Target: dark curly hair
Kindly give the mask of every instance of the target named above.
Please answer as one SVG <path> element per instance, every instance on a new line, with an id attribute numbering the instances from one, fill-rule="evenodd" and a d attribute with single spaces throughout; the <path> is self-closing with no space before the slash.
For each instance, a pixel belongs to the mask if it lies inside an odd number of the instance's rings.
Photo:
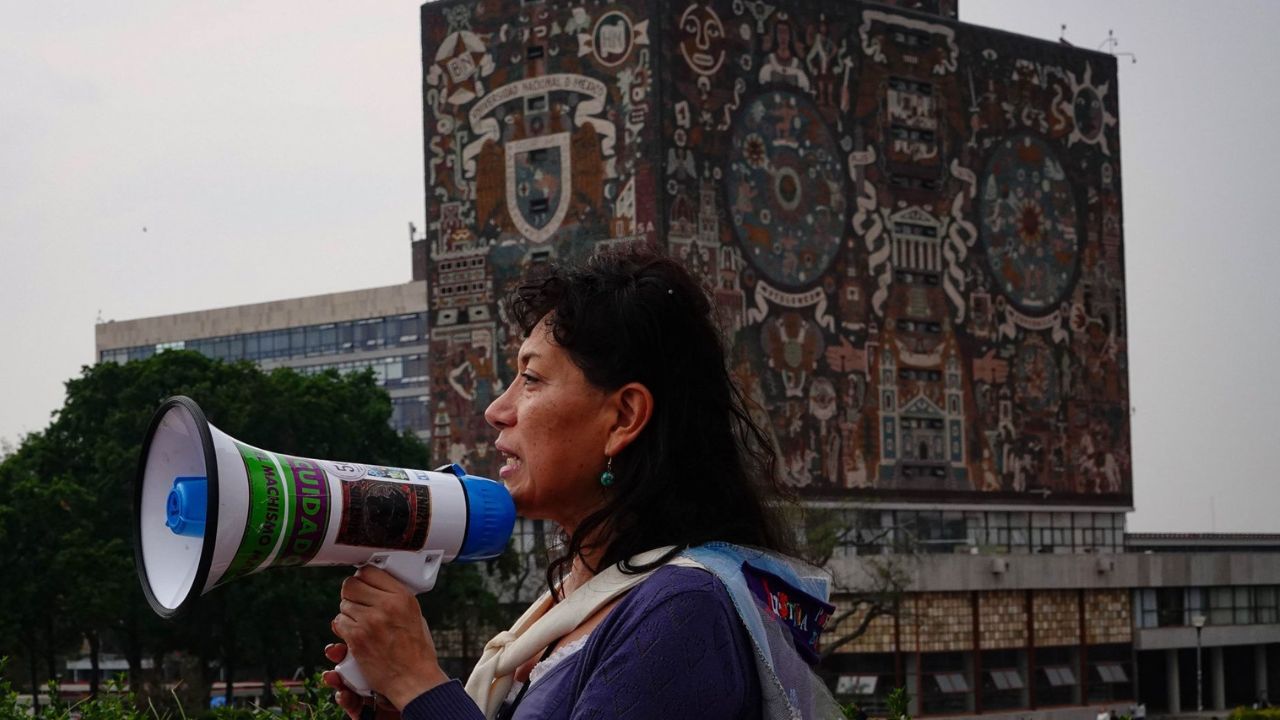
<path id="1" fill-rule="evenodd" d="M 613 459 L 616 479 L 603 505 L 579 523 L 570 536 L 562 537 L 566 552 L 548 565 L 546 579 L 553 593 L 575 557 L 581 557 L 592 537 L 607 538 L 599 567 L 622 563 L 624 571 L 640 572 L 664 563 L 680 549 L 716 540 L 786 552 L 791 549 L 772 500 L 784 496 L 777 478 L 777 455 L 772 443 L 748 413 L 748 401 L 729 374 L 724 344 L 706 291 L 680 264 L 649 246 L 633 245 L 599 251 L 582 264 L 548 265 L 518 287 L 507 300 L 507 308 L 526 336 L 541 322 L 547 323 L 553 337 L 594 386 L 609 391 L 633 381 L 646 385 L 655 400 L 651 418 L 639 436 Z M 637 553 L 672 544 L 678 549 L 649 565 L 635 568 L 626 561 Z"/>

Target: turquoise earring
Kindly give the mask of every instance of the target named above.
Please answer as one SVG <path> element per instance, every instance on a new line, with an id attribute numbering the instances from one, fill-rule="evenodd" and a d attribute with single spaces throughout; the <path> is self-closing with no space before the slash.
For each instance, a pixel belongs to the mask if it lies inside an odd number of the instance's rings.
<path id="1" fill-rule="evenodd" d="M 610 456 L 607 460 L 607 466 L 605 471 L 600 476 L 599 481 L 601 486 L 608 487 L 612 485 L 615 479 L 615 477 L 611 470 L 612 464 L 612 459 Z"/>

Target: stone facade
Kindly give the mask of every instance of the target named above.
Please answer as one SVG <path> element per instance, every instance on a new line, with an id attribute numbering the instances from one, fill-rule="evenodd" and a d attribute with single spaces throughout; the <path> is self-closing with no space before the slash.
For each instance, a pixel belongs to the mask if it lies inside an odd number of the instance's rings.
<path id="1" fill-rule="evenodd" d="M 434 450 L 486 473 L 494 467 L 483 407 L 510 379 L 519 336 L 497 303 L 532 264 L 586 255 L 598 246 L 637 240 L 661 245 L 708 281 L 733 342 L 733 370 L 748 393 L 767 410 L 760 417 L 779 449 L 786 481 L 810 494 L 850 498 L 1128 506 L 1131 500 L 1127 361 L 1115 61 L 1112 56 L 958 23 L 952 0 L 901 0 L 893 6 L 861 3 L 632 0 L 607 4 L 456 0 L 422 6 L 428 275 L 431 284 Z"/>
<path id="2" fill-rule="evenodd" d="M 1026 647 L 1028 639 L 1026 593 L 1017 591 L 994 592 L 978 593 L 978 599 L 981 649 L 1005 649 Z"/>

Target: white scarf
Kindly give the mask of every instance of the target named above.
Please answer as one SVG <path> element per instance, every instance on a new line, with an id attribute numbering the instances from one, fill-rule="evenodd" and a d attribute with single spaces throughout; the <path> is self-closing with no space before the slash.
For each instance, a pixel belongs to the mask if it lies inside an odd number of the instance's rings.
<path id="1" fill-rule="evenodd" d="M 494 719 L 512 686 L 514 671 L 552 643 L 572 631 L 602 608 L 647 578 L 655 569 L 635 574 L 625 574 L 617 564 L 598 574 L 554 605 L 550 593 L 544 593 L 509 629 L 498 634 L 486 644 L 481 657 L 465 685 L 466 692 L 490 720 Z M 629 566 L 649 564 L 672 550 L 672 545 L 642 553 L 630 559 Z M 677 557 L 672 563 L 686 564 Z"/>

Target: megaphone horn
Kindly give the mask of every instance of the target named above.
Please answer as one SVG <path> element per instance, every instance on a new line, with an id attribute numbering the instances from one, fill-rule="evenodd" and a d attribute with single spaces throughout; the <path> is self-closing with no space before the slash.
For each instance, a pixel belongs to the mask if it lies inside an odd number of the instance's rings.
<path id="1" fill-rule="evenodd" d="M 490 559 L 504 551 L 514 524 L 514 505 L 503 484 L 467 474 L 456 464 L 429 471 L 295 457 L 260 449 L 236 440 L 209 423 L 196 402 L 182 395 L 165 400 L 153 417 L 143 443 L 134 500 L 135 563 L 146 598 L 154 611 L 166 619 L 187 610 L 198 597 L 236 578 L 272 567 L 375 564 L 386 569 L 417 594 L 432 589 L 441 563 Z M 351 657 L 338 667 L 348 685 L 368 696 L 369 691 Z"/>

